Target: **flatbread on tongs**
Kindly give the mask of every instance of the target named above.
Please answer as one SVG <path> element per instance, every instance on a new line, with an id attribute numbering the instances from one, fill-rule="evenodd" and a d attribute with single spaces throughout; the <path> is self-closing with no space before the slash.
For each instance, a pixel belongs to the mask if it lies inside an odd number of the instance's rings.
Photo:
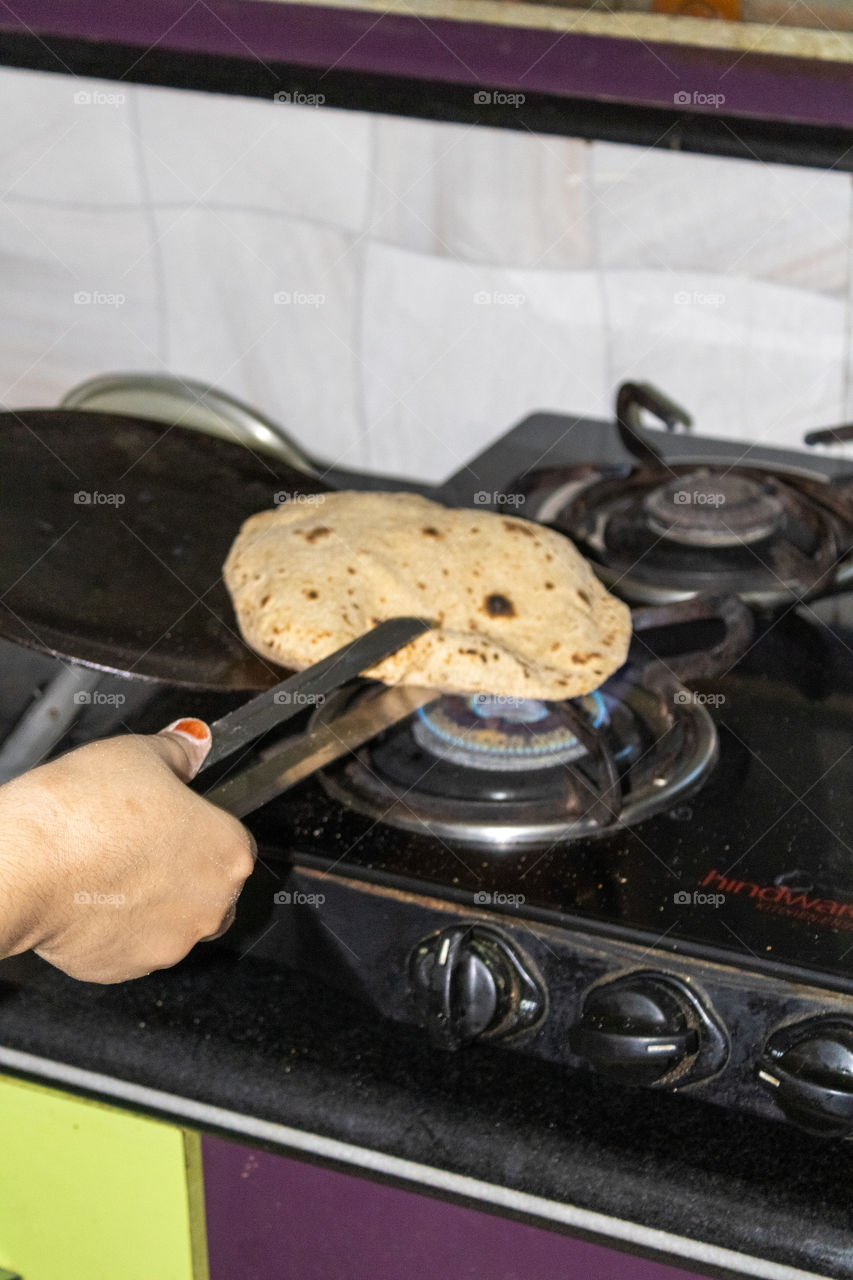
<path id="1" fill-rule="evenodd" d="M 632 623 L 627 606 L 609 594 L 567 537 L 532 522 L 494 512 L 448 508 L 410 493 L 337 492 L 312 496 L 311 503 L 289 503 L 251 517 L 243 524 L 223 568 L 242 634 L 251 648 L 286 667 L 301 670 L 387 618 L 404 615 L 429 616 L 438 625 L 365 674 L 389 684 L 416 684 L 442 691 L 562 700 L 592 691 L 625 662 Z"/>

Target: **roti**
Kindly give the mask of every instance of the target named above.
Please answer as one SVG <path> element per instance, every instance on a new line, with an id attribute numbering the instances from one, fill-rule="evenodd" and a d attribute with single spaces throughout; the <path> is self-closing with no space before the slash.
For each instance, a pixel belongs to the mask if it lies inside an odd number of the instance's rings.
<path id="1" fill-rule="evenodd" d="M 625 661 L 630 635 L 630 613 L 626 605 L 609 594 L 567 537 L 521 518 L 473 509 L 449 509 L 415 494 L 346 492 L 312 495 L 311 502 L 290 503 L 252 516 L 243 524 L 225 562 L 224 573 L 243 637 L 254 650 L 286 667 L 301 670 L 394 615 L 433 618 L 435 627 L 364 674 L 390 684 L 414 684 L 449 693 L 476 693 L 553 700 L 575 697 L 594 690 Z"/>

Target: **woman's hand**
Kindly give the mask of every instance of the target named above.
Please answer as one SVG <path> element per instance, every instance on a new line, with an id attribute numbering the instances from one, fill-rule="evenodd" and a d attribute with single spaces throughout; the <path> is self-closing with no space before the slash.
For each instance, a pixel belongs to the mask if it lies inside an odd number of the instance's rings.
<path id="1" fill-rule="evenodd" d="M 209 730 L 199 721 L 180 721 L 157 735 L 120 737 L 85 745 L 0 787 L 0 957 L 30 949 L 74 978 L 101 983 L 118 982 L 174 965 L 199 941 L 219 936 L 233 921 L 237 898 L 254 864 L 254 840 L 241 823 L 187 788 L 211 746 Z"/>

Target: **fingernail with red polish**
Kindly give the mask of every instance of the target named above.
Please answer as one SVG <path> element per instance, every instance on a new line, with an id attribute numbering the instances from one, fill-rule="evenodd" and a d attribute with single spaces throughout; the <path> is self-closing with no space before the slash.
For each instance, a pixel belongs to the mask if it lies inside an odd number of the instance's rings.
<path id="1" fill-rule="evenodd" d="M 182 718 L 171 723 L 163 732 L 174 732 L 183 734 L 199 742 L 204 742 L 212 736 L 209 728 L 203 721 L 193 718 Z"/>
<path id="2" fill-rule="evenodd" d="M 193 766 L 193 776 L 198 772 L 211 747 L 212 741 L 211 731 L 207 724 L 197 718 L 180 718 L 167 726 L 160 732 L 176 734 L 184 740 L 185 746 Z"/>

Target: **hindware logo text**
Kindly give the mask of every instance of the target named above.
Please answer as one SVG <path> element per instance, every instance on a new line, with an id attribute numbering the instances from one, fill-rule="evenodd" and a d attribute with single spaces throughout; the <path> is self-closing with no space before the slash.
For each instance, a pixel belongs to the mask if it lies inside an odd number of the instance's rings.
<path id="1" fill-rule="evenodd" d="M 807 921 L 812 924 L 837 929 L 853 929 L 853 902 L 844 902 L 810 893 L 804 890 L 776 884 L 765 885 L 752 881 L 745 881 L 727 877 L 712 869 L 701 882 L 702 887 L 712 887 L 724 893 L 727 900 L 731 897 L 739 897 L 752 900 L 757 908 L 770 913 L 788 916 Z"/>

